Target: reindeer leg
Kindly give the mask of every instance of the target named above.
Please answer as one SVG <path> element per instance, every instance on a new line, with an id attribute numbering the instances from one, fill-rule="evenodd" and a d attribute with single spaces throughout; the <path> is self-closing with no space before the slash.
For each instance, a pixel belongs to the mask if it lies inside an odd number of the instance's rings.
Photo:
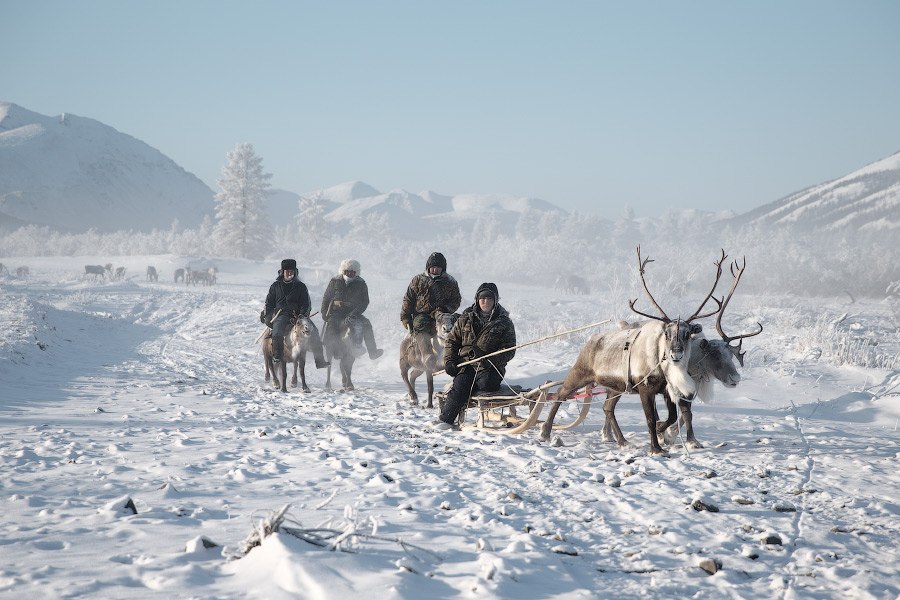
<path id="1" fill-rule="evenodd" d="M 593 383 L 594 377 L 592 371 L 583 367 L 578 362 L 567 375 L 562 383 L 548 412 L 547 418 L 543 424 L 541 430 L 541 439 L 545 441 L 549 441 L 554 419 L 560 407 L 561 402 L 578 389 L 587 385 Z"/>
<path id="2" fill-rule="evenodd" d="M 686 440 L 685 445 L 692 449 L 698 449 L 703 448 L 702 444 L 695 439 L 692 424 L 692 403 L 682 399 L 680 399 L 678 404 L 681 411 L 681 418 L 684 423 L 686 434 Z"/>
<path id="3" fill-rule="evenodd" d="M 300 374 L 300 379 L 302 386 L 301 388 L 303 392 L 311 392 L 307 384 L 305 375 L 306 359 L 307 351 L 302 351 L 299 356 L 298 362 Z"/>
<path id="4" fill-rule="evenodd" d="M 668 391 L 669 390 L 664 390 L 663 395 L 667 409 L 667 417 L 666 421 L 657 421 L 656 428 L 658 435 L 663 435 L 670 426 L 674 424 L 677 419 L 677 409 L 676 405 L 672 400 Z"/>
<path id="5" fill-rule="evenodd" d="M 401 376 L 408 389 L 408 398 L 413 406 L 418 404 L 418 398 L 414 387 L 415 375 L 413 375 L 411 382 L 409 370 L 410 365 L 407 359 L 405 357 L 401 358 L 399 363 Z"/>
<path id="6" fill-rule="evenodd" d="M 331 378 L 331 372 L 332 368 L 331 366 L 334 362 L 335 358 L 333 352 L 331 352 L 327 344 L 325 347 L 325 356 L 326 360 L 329 364 L 326 368 L 326 377 L 325 390 L 332 391 Z"/>
<path id="7" fill-rule="evenodd" d="M 658 415 L 655 404 L 655 394 L 651 394 L 645 385 L 639 385 L 639 392 L 647 426 L 650 434 L 650 450 L 652 455 L 665 455 L 666 453 L 659 444 L 656 428 L 656 423 L 658 420 Z"/>
<path id="8" fill-rule="evenodd" d="M 291 382 L 292 387 L 297 387 L 298 383 L 299 360 L 292 360 L 293 366 L 293 373 L 292 377 Z"/>
<path id="9" fill-rule="evenodd" d="M 621 393 L 610 392 L 603 408 L 605 417 L 601 437 L 602 441 L 615 441 L 619 447 L 623 448 L 630 446 L 621 430 L 614 413 L 616 405 L 621 398 Z"/>
<path id="10" fill-rule="evenodd" d="M 355 389 L 351 379 L 352 368 L 354 360 L 352 354 L 348 354 L 347 359 L 342 359 L 341 363 L 342 383 L 342 391 L 351 391 Z"/>
<path id="11" fill-rule="evenodd" d="M 428 400 L 425 408 L 433 409 L 433 401 L 434 387 L 433 372 L 429 370 L 426 370 L 426 378 L 428 393 Z"/>

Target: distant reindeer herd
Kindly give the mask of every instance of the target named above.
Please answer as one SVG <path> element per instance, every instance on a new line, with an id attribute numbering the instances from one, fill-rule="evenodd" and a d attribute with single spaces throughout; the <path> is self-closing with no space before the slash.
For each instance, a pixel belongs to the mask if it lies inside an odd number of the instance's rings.
<path id="1" fill-rule="evenodd" d="M 195 269 L 189 267 L 179 268 L 174 271 L 174 283 L 211 286 L 217 283 L 218 267 L 212 266 L 207 268 Z M 117 281 L 124 280 L 127 269 L 124 265 L 113 269 L 113 263 L 108 263 L 104 265 L 85 265 L 83 278 L 87 279 Z M 158 283 L 160 273 L 155 266 L 151 265 L 146 267 L 146 282 Z M 0 267 L 4 268 L 0 263 Z"/>

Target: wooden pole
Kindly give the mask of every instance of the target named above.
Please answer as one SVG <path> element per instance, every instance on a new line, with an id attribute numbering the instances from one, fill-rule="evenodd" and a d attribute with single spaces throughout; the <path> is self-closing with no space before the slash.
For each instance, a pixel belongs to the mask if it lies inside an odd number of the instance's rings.
<path id="1" fill-rule="evenodd" d="M 477 358 L 460 363 L 457 367 L 463 367 L 480 361 L 487 358 L 548 340 L 554 338 L 584 330 L 611 322 L 611 319 L 605 319 L 605 320 L 555 334 L 550 335 L 536 340 L 531 341 L 512 347 L 496 351 Z M 442 370 L 433 373 L 438 374 L 445 372 Z"/>

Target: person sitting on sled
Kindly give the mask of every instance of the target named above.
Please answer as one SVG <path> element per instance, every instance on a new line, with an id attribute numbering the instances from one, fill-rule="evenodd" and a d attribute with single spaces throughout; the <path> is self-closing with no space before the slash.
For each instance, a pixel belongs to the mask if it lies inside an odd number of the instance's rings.
<path id="1" fill-rule="evenodd" d="M 444 369 L 446 373 L 454 378 L 452 388 L 447 394 L 439 420 L 434 422 L 435 428 L 441 430 L 451 429 L 458 419 L 460 413 L 467 405 L 473 393 L 498 391 L 501 387 L 507 364 L 515 355 L 516 338 L 514 325 L 507 310 L 500 305 L 498 287 L 493 283 L 482 283 L 478 288 L 473 305 L 465 309 L 449 334 Z M 510 350 L 460 368 L 460 364 L 507 348 Z"/>

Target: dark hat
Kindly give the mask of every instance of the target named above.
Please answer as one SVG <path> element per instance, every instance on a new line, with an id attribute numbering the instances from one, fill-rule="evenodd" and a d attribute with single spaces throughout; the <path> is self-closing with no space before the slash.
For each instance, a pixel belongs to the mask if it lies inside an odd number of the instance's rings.
<path id="1" fill-rule="evenodd" d="M 297 264 L 295 259 L 285 259 L 281 261 L 281 270 L 288 270 L 297 271 Z"/>
<path id="2" fill-rule="evenodd" d="M 433 252 L 428 258 L 426 264 L 426 270 L 432 267 L 440 267 L 444 271 L 446 271 L 447 265 L 446 259 L 443 254 L 437 252 Z"/>
<path id="3" fill-rule="evenodd" d="M 480 284 L 476 292 L 475 299 L 477 303 L 479 298 L 490 297 L 496 302 L 499 300 L 499 293 L 496 284 L 487 282 Z"/>

